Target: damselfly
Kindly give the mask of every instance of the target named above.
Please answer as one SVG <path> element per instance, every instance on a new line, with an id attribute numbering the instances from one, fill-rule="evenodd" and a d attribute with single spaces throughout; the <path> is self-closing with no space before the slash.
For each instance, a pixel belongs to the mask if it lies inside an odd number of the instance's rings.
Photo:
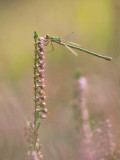
<path id="1" fill-rule="evenodd" d="M 52 42 L 54 42 L 60 45 L 62 45 L 69 49 L 73 54 L 77 55 L 77 54 L 73 49 L 79 50 L 87 53 L 98 57 L 101 58 L 105 59 L 106 60 L 110 61 L 113 59 L 110 57 L 104 56 L 90 51 L 75 45 L 70 45 L 72 44 L 62 42 L 60 38 L 58 37 L 52 37 L 47 34 L 45 37 L 45 41 L 44 39 L 45 45 L 48 45 L 49 41 L 50 43 L 51 41 L 52 49 L 54 49 L 53 46 Z"/>

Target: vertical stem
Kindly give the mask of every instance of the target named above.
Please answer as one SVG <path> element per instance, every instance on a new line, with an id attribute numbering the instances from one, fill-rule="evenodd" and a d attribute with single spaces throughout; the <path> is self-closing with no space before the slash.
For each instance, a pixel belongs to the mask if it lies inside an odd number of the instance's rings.
<path id="1" fill-rule="evenodd" d="M 34 151 L 35 149 L 35 141 L 36 137 L 35 139 L 36 135 L 36 111 L 37 107 L 36 102 L 36 91 L 35 91 L 37 87 L 36 84 L 36 64 L 37 52 L 37 48 L 36 39 L 35 41 L 35 54 L 34 67 L 34 90 L 35 88 L 34 93 L 34 106 L 35 104 L 34 109 L 35 107 L 34 114 Z"/>

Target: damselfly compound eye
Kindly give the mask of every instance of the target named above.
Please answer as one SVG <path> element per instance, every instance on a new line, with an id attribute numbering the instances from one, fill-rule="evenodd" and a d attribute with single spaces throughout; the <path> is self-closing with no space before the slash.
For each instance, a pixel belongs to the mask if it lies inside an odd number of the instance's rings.
<path id="1" fill-rule="evenodd" d="M 44 37 L 47 39 L 49 39 L 49 34 L 48 34 Z"/>

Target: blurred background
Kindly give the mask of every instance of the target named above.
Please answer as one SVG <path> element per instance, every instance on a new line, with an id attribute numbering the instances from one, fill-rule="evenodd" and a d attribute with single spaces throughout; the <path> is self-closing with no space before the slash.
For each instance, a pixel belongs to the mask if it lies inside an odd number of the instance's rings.
<path id="1" fill-rule="evenodd" d="M 87 101 L 87 106 L 89 109 L 91 119 L 96 121 L 105 117 L 111 119 L 113 126 L 113 132 L 118 149 L 120 145 L 119 141 L 120 131 L 119 123 L 120 121 L 120 77 L 119 73 L 120 65 L 119 61 L 120 57 L 119 53 L 120 47 L 120 0 L 64 0 L 35 0 L 37 1 L 29 0 L 0 0 L 0 84 L 0 160 L 23 160 L 25 155 L 24 138 L 24 116 L 29 120 L 33 119 L 32 111 L 33 112 L 33 59 L 34 55 L 33 34 L 36 29 L 39 36 L 44 36 L 47 34 L 60 37 L 69 41 L 72 41 L 81 45 L 81 47 L 98 53 L 104 55 L 113 57 L 113 61 L 109 62 L 87 54 L 82 52 L 78 52 L 80 56 L 76 57 L 65 48 L 61 46 L 54 44 L 54 51 L 46 54 L 46 83 L 47 105 L 49 111 L 48 118 L 42 122 L 40 130 L 40 142 L 42 145 L 42 152 L 44 155 L 45 159 L 57 159 L 68 159 L 72 160 L 75 159 L 76 153 L 76 149 L 74 148 L 75 128 L 75 120 L 72 103 L 75 89 L 75 72 L 80 69 L 81 75 L 86 77 L 88 82 Z M 46 51 L 51 50 L 51 46 L 47 46 Z"/>

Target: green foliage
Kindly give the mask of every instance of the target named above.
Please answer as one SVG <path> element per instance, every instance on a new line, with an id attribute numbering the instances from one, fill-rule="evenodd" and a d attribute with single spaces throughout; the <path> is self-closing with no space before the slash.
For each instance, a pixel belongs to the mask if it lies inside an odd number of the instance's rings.
<path id="1" fill-rule="evenodd" d="M 41 124 L 39 121 L 37 125 L 36 131 L 38 131 L 39 128 Z"/>
<path id="2" fill-rule="evenodd" d="M 39 145 L 39 147 L 37 151 L 38 153 L 40 151 L 41 147 L 41 145 Z"/>
<path id="3" fill-rule="evenodd" d="M 34 39 L 35 43 L 38 37 L 38 35 L 36 31 L 34 31 L 34 37 L 33 35 Z"/>
<path id="4" fill-rule="evenodd" d="M 34 130 L 32 122 L 30 122 L 30 126 L 32 130 Z"/>
<path id="5" fill-rule="evenodd" d="M 91 119 L 90 122 L 91 128 L 94 128 L 95 124 L 96 123 L 94 119 Z"/>
<path id="6" fill-rule="evenodd" d="M 28 120 L 27 121 L 26 117 L 24 117 L 24 123 L 27 124 Z"/>
<path id="7" fill-rule="evenodd" d="M 37 134 L 36 132 L 35 143 L 36 143 L 37 139 L 38 141 L 39 136 L 38 132 Z"/>
<path id="8" fill-rule="evenodd" d="M 81 71 L 79 70 L 77 70 L 75 76 L 76 79 L 79 79 L 81 76 Z"/>
<path id="9" fill-rule="evenodd" d="M 36 114 L 36 121 L 40 118 L 39 113 L 38 111 Z"/>
<path id="10" fill-rule="evenodd" d="M 45 113 L 45 111 L 46 110 L 42 109 L 37 112 L 40 112 Z"/>

